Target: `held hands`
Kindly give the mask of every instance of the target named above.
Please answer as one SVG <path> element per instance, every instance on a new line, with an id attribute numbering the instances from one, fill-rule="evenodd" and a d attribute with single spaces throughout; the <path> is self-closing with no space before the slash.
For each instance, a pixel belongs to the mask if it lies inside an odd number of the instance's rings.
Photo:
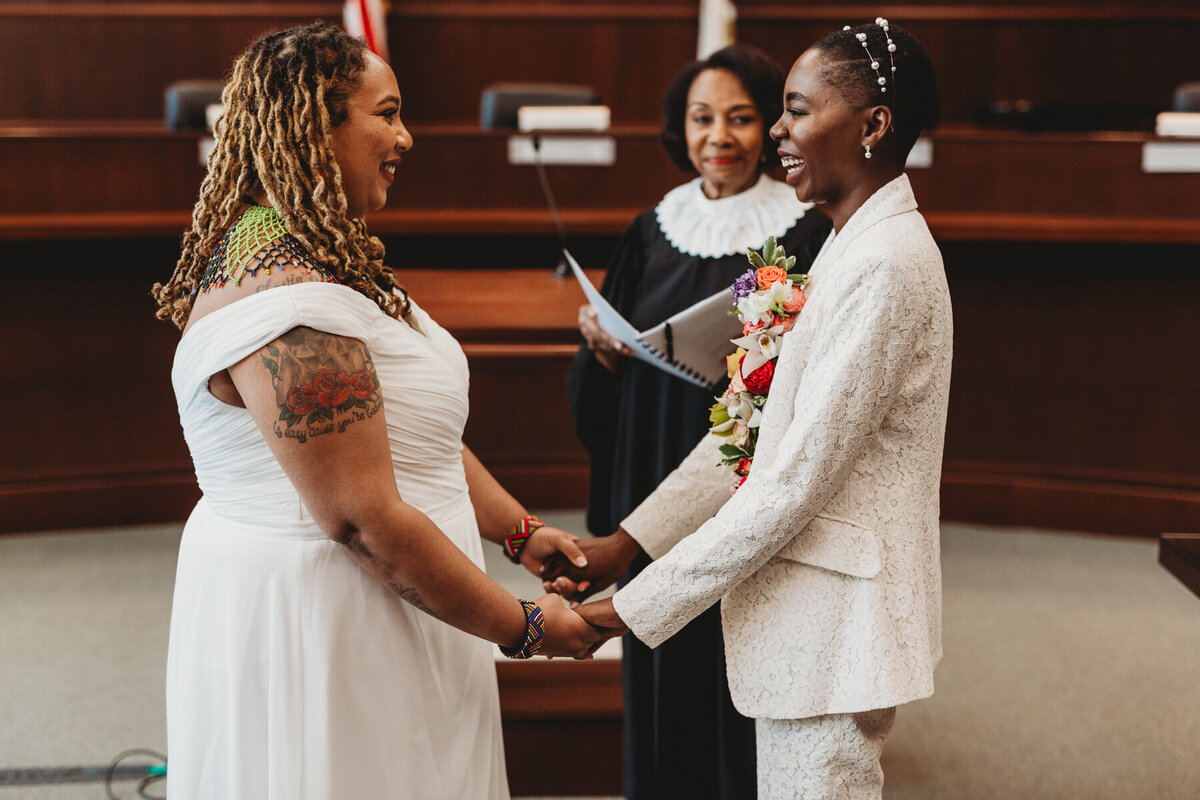
<path id="1" fill-rule="evenodd" d="M 555 594 L 547 594 L 537 600 L 537 605 L 541 608 L 545 625 L 544 641 L 538 654 L 548 657 L 565 656 L 580 659 L 589 658 L 606 639 L 601 632 L 592 626 L 576 613 L 566 607 L 561 597 Z"/>
<path id="2" fill-rule="evenodd" d="M 596 651 L 607 640 L 628 632 L 628 628 L 616 613 L 609 599 L 583 605 L 574 610 L 566 608 L 560 596 L 548 593 L 536 602 L 542 610 L 545 626 L 545 637 L 539 654 L 549 657 L 567 656 L 579 659 L 591 658 Z"/>
<path id="3" fill-rule="evenodd" d="M 622 529 L 618 529 L 613 535 L 578 540 L 574 543 L 586 560 L 584 565 L 574 564 L 554 552 L 545 558 L 544 569 L 540 574 L 544 581 L 543 589 L 560 594 L 569 601 L 580 602 L 595 592 L 603 590 L 626 574 L 641 549 L 635 540 Z"/>
<path id="4" fill-rule="evenodd" d="M 521 550 L 518 557 L 522 566 L 535 576 L 543 579 L 547 568 L 546 563 L 551 561 L 582 570 L 588 566 L 588 559 L 579 545 L 579 538 L 562 529 L 543 525 L 532 533 Z"/>
<path id="5" fill-rule="evenodd" d="M 579 307 L 578 318 L 578 324 L 580 332 L 588 347 L 601 365 L 611 372 L 615 371 L 618 356 L 630 354 L 628 348 L 601 328 L 596 311 L 590 304 L 585 304 Z"/>

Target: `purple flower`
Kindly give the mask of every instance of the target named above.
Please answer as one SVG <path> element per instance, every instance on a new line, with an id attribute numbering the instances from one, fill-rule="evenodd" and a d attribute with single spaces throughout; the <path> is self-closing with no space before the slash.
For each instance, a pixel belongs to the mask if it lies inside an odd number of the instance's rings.
<path id="1" fill-rule="evenodd" d="M 739 300 L 754 293 L 757 289 L 757 274 L 755 269 L 750 269 L 745 273 L 737 278 L 733 284 L 732 289 L 733 299 L 735 303 Z"/>

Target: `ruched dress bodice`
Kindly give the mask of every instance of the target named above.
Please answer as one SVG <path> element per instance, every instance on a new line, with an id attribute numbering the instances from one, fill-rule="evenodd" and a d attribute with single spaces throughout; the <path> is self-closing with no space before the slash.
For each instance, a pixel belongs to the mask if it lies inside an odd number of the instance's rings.
<path id="1" fill-rule="evenodd" d="M 463 469 L 461 439 L 468 412 L 468 362 L 456 341 L 415 304 L 407 323 L 385 315 L 373 301 L 349 288 L 330 283 L 300 283 L 247 296 L 196 321 L 179 342 L 172 375 L 182 426 L 203 495 L 185 528 L 177 575 L 168 663 L 169 795 L 178 798 L 399 798 L 507 798 L 492 647 L 409 606 L 372 578 L 317 526 L 247 410 L 221 402 L 208 391 L 209 377 L 257 353 L 287 331 L 302 326 L 363 341 L 369 349 L 380 383 L 394 472 L 401 498 L 424 513 L 482 569 L 482 550 Z"/>
<path id="2" fill-rule="evenodd" d="M 304 326 L 363 341 L 371 352 L 384 393 L 385 414 L 397 480 L 405 500 L 428 514 L 466 501 L 460 442 L 467 417 L 468 370 L 465 357 L 456 341 L 414 303 L 411 325 L 384 315 L 376 304 L 348 287 L 321 283 L 306 283 L 250 295 L 197 321 L 180 342 L 172 377 L 185 436 L 194 462 L 199 485 L 212 512 L 236 522 L 280 528 L 284 536 L 305 532 L 322 537 L 246 409 L 225 404 L 207 391 L 208 377 L 242 360 L 292 328 Z"/>

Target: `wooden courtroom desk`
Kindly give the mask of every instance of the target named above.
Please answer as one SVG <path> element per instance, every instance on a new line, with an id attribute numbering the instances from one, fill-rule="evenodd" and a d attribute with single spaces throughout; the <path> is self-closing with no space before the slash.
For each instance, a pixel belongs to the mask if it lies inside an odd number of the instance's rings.
<path id="1" fill-rule="evenodd" d="M 1195 594 L 1200 596 L 1200 533 L 1165 533 L 1160 538 L 1159 562 Z"/>
<path id="2" fill-rule="evenodd" d="M 623 733 L 623 697 L 620 659 L 581 660 L 536 658 L 528 661 L 496 661 L 509 781 L 513 796 L 618 796 L 622 795 Z"/>
<path id="3" fill-rule="evenodd" d="M 57 247 L 73 253 L 68 243 L 31 245 L 19 251 L 0 297 L 0 339 L 6 342 L 0 400 L 21 413 L 23 423 L 6 433 L 0 456 L 0 533 L 185 519 L 199 494 L 179 423 L 169 376 L 179 332 L 171 325 L 154 319 L 149 286 L 168 275 L 177 245 L 166 239 L 148 253 L 132 250 L 123 242 L 87 242 L 84 254 L 120 267 L 97 273 L 90 263 L 65 263 L 50 271 L 38 259 L 57 260 Z M 453 270 L 448 268 L 402 271 L 399 276 L 416 301 L 461 340 L 471 366 L 471 415 L 464 439 L 504 484 L 532 508 L 580 508 L 586 503 L 587 457 L 575 437 L 567 400 L 565 371 L 577 348 L 576 314 L 584 296 L 574 279 L 555 278 L 551 270 Z"/>

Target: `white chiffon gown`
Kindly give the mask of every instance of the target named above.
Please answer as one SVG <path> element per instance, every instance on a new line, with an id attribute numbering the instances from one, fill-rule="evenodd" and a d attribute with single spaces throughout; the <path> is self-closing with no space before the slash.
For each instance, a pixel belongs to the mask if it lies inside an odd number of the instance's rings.
<path id="1" fill-rule="evenodd" d="M 299 325 L 361 340 L 369 347 L 381 383 L 396 480 L 403 499 L 426 514 L 482 569 L 482 549 L 461 461 L 461 437 L 468 413 L 466 358 L 453 338 L 416 307 L 408 324 L 383 314 L 375 303 L 348 287 L 326 283 L 306 283 L 268 290 L 239 300 L 197 321 L 179 343 L 172 374 L 182 424 L 203 495 L 186 524 L 180 549 L 171 622 L 167 672 L 168 796 L 173 800 L 286 800 L 408 798 L 415 800 L 508 799 L 492 645 L 435 620 L 386 590 L 317 527 L 246 410 L 223 403 L 207 392 L 208 377 L 238 362 Z"/>

